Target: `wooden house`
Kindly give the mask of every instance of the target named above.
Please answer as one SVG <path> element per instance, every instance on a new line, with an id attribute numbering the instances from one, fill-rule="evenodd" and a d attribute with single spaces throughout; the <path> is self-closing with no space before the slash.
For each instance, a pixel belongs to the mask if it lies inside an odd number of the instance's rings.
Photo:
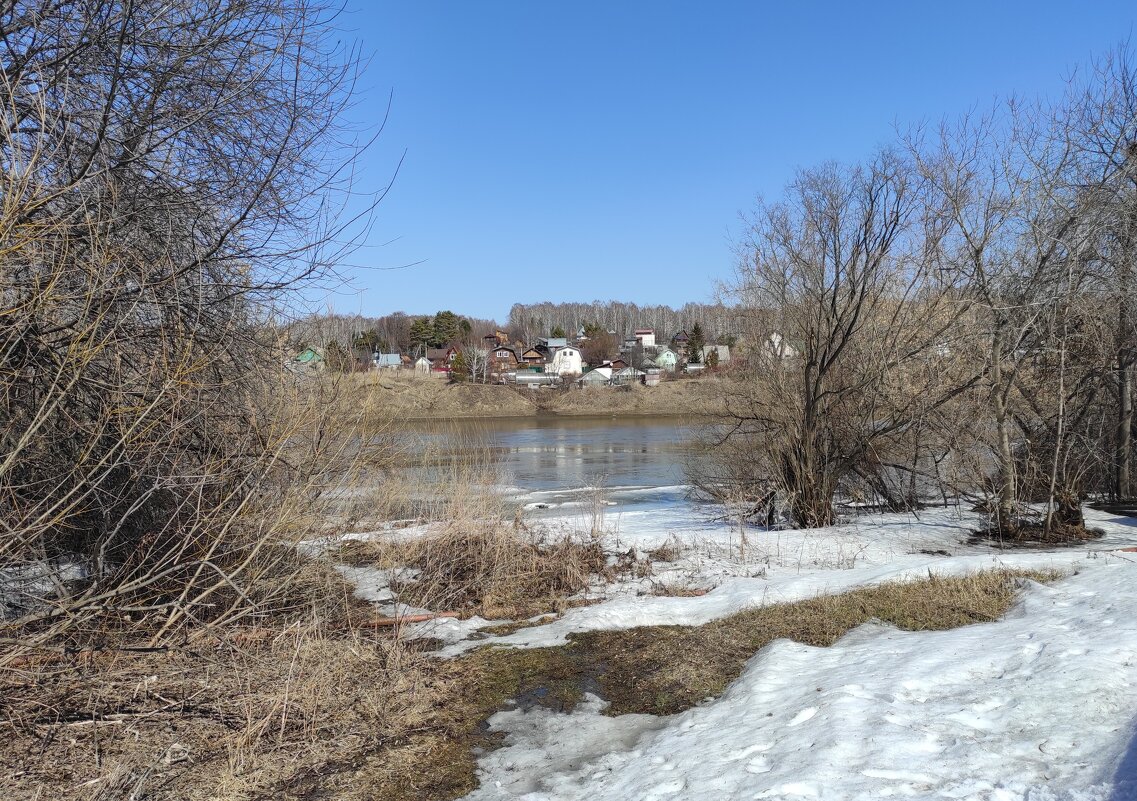
<path id="1" fill-rule="evenodd" d="M 542 367 L 546 362 L 545 357 L 537 348 L 531 347 L 523 351 L 520 358 L 520 364 L 530 367 Z"/>

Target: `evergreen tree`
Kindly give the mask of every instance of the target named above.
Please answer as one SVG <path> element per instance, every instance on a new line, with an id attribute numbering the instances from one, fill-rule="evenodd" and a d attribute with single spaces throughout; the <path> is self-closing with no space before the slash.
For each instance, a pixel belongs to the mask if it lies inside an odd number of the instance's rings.
<path id="1" fill-rule="evenodd" d="M 566 334 L 564 328 L 558 325 L 553 327 L 550 332 L 550 337 L 555 338 L 562 338 L 566 337 Z"/>
<path id="2" fill-rule="evenodd" d="M 464 382 L 469 378 L 470 368 L 464 351 L 460 350 L 455 356 L 450 369 L 450 380 L 453 382 Z"/>
<path id="3" fill-rule="evenodd" d="M 462 331 L 461 318 L 452 311 L 447 310 L 437 312 L 433 321 L 433 334 L 431 343 L 433 347 L 442 347 L 458 340 Z"/>
<path id="4" fill-rule="evenodd" d="M 688 350 L 688 362 L 696 364 L 702 362 L 702 350 L 705 343 L 705 336 L 702 327 L 697 321 L 692 327 L 689 333 Z"/>
<path id="5" fill-rule="evenodd" d="M 420 351 L 431 346 L 431 342 L 434 337 L 434 328 L 432 320 L 427 317 L 416 318 L 410 328 L 409 337 L 412 347 Z"/>

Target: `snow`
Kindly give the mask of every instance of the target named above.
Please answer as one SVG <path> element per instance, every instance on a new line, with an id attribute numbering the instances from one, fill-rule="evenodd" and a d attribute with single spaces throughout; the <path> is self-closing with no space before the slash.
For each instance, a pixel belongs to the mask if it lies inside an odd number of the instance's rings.
<path id="1" fill-rule="evenodd" d="M 760 651 L 721 697 L 668 719 L 637 715 L 608 718 L 601 714 L 603 703 L 593 697 L 566 716 L 541 709 L 502 712 L 490 719 L 491 728 L 506 733 L 505 747 L 480 760 L 480 787 L 468 800 L 523 798 L 529 801 L 656 799 L 859 799 L 904 798 L 1101 801 L 1137 798 L 1137 747 L 1132 742 L 1137 704 L 1137 568 L 1128 560 L 1103 557 L 1081 572 L 1050 586 L 1032 585 L 1006 620 L 941 632 L 904 632 L 877 623 L 862 626 L 828 649 L 778 641 Z"/>
<path id="2" fill-rule="evenodd" d="M 1137 554 L 1120 550 L 1137 546 L 1137 526 L 1129 519 L 1087 510 L 1087 522 L 1105 536 L 1067 548 L 1008 550 L 968 542 L 970 532 L 982 525 L 980 516 L 952 507 L 911 515 L 863 513 L 829 529 L 769 532 L 748 528 L 743 552 L 737 525 L 708 519 L 708 508 L 686 497 L 686 487 L 624 487 L 609 488 L 600 503 L 595 488 L 510 491 L 530 520 L 556 531 L 591 530 L 600 524 L 611 549 L 644 554 L 667 543 L 682 550 L 676 562 L 654 564 L 654 576 L 593 588 L 595 603 L 502 636 L 477 631 L 490 621 L 443 619 L 404 627 L 406 637 L 440 637 L 442 658 L 485 646 L 524 648 L 563 644 L 575 632 L 666 624 L 699 625 L 757 605 L 797 600 L 892 581 L 1004 568 L 1059 570 L 1066 577 L 1046 586 L 1027 581 L 1020 600 L 1004 620 L 940 632 L 905 632 L 875 622 L 861 626 L 827 649 L 778 640 L 759 651 L 722 695 L 676 716 L 605 716 L 603 699 L 588 695 L 571 713 L 513 708 L 492 716 L 488 726 L 504 735 L 504 746 L 479 757 L 479 787 L 468 800 L 524 799 L 530 801 L 708 799 L 841 799 L 928 798 L 980 801 L 1137 801 Z M 342 567 L 361 595 L 400 615 L 421 611 L 393 603 L 383 571 Z M 653 594 L 666 584 L 706 588 L 705 596 L 670 597 Z M 427 529 L 404 529 L 396 536 L 419 536 Z"/>
<path id="3" fill-rule="evenodd" d="M 746 559 L 739 558 L 737 527 L 712 523 L 683 507 L 622 514 L 612 522 L 614 547 L 623 550 L 633 547 L 642 552 L 676 540 L 689 549 L 676 564 L 656 564 L 656 576 L 605 588 L 602 603 L 574 608 L 550 623 L 476 641 L 450 639 L 439 655 L 449 657 L 486 644 L 514 647 L 543 647 L 564 644 L 571 634 L 594 630 L 615 630 L 652 625 L 700 625 L 754 606 L 792 601 L 893 581 L 913 580 L 929 575 L 962 575 L 986 569 L 1028 569 L 1070 571 L 1083 568 L 1122 547 L 1137 544 L 1137 529 L 1112 515 L 1087 510 L 1088 523 L 1105 531 L 1105 537 L 1074 547 L 1046 550 L 1000 550 L 987 545 L 966 545 L 969 534 L 981 524 L 980 516 L 950 508 L 929 510 L 919 514 L 863 515 L 851 523 L 822 529 L 768 532 L 749 529 Z M 651 594 L 655 587 L 675 584 L 710 590 L 703 596 L 671 597 Z M 551 526 L 573 527 L 572 516 L 546 516 L 539 519 Z M 431 622 L 414 629 L 416 636 L 430 636 Z"/>

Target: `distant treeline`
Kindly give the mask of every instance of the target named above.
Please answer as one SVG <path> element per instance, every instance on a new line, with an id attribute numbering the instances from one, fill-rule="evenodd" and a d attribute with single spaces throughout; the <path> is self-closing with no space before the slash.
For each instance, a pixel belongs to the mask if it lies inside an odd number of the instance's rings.
<path id="1" fill-rule="evenodd" d="M 666 341 L 679 331 L 688 330 L 697 322 L 701 324 L 708 342 L 732 335 L 736 330 L 737 310 L 733 307 L 718 303 L 712 304 L 688 303 L 677 309 L 664 305 L 641 305 L 618 301 L 597 301 L 589 303 L 562 303 L 542 302 L 530 304 L 514 304 L 509 312 L 508 329 L 513 336 L 527 342 L 537 336 L 546 336 L 554 329 L 562 329 L 571 336 L 583 325 L 592 324 L 619 334 L 629 335 L 637 328 L 654 328 L 658 341 Z"/>
<path id="2" fill-rule="evenodd" d="M 326 347 L 332 341 L 346 346 L 355 344 L 364 339 L 367 345 L 383 352 L 411 352 L 422 345 L 424 333 L 427 338 L 426 345 L 433 347 L 447 342 L 452 338 L 456 340 L 471 338 L 478 340 L 498 327 L 497 321 L 461 316 L 447 310 L 432 314 L 408 315 L 402 311 L 379 317 L 335 314 L 314 315 L 298 319 L 287 326 L 288 339 L 296 346 Z"/>
<path id="3" fill-rule="evenodd" d="M 287 326 L 288 337 L 294 345 L 324 347 L 333 342 L 346 347 L 362 343 L 385 352 L 412 352 L 426 344 L 433 347 L 456 341 L 476 341 L 499 328 L 504 328 L 514 340 L 530 343 L 537 337 L 563 332 L 572 337 L 581 326 L 591 325 L 627 336 L 640 327 L 655 329 L 658 341 L 666 341 L 679 331 L 690 331 L 696 322 L 701 325 L 707 341 L 732 340 L 736 327 L 736 309 L 722 304 L 688 303 L 677 309 L 663 305 L 644 306 L 618 301 L 594 301 L 590 303 L 556 303 L 514 304 L 505 326 L 494 320 L 462 316 L 450 311 L 440 311 L 434 314 L 408 314 L 401 311 L 379 317 L 337 314 L 314 315 L 298 319 Z"/>

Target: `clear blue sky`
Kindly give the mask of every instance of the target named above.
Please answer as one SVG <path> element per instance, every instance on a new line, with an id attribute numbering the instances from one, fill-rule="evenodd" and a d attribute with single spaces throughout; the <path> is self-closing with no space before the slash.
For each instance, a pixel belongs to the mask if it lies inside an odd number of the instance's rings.
<path id="1" fill-rule="evenodd" d="M 353 284 L 327 298 L 338 311 L 431 313 L 441 309 L 504 321 L 513 302 L 619 299 L 649 304 L 707 300 L 734 266 L 729 237 L 740 230 L 739 216 L 759 195 L 776 196 L 797 167 L 831 159 L 856 160 L 893 137 L 894 125 L 954 116 L 1012 92 L 1027 96 L 1057 95 L 1071 70 L 1132 35 L 1137 15 L 1135 2 L 750 2 L 499 1 L 351 0 L 341 24 L 371 58 L 361 81 L 356 121 L 375 125 L 393 92 L 389 124 L 361 164 L 360 190 L 382 187 L 405 150 L 405 161 L 366 241 L 344 269 Z"/>

